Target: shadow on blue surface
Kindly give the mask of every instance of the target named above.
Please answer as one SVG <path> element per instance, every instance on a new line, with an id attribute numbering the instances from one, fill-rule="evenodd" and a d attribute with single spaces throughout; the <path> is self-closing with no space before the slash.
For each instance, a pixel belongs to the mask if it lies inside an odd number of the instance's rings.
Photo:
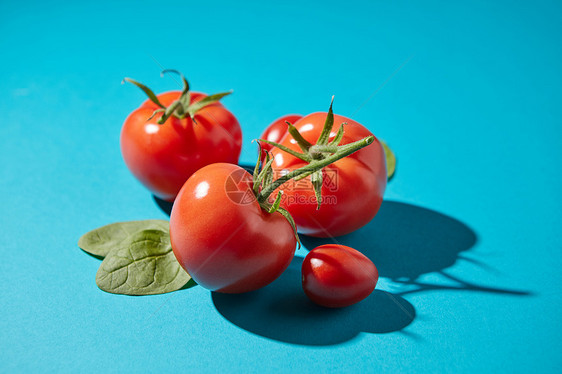
<path id="1" fill-rule="evenodd" d="M 350 234 L 332 239 L 328 238 L 315 238 L 301 235 L 301 239 L 304 245 L 310 249 L 323 244 L 332 243 L 340 243 L 357 249 L 369 257 L 376 265 L 380 275 L 394 280 L 413 281 L 421 275 L 442 270 L 451 266 L 460 258 L 459 254 L 470 249 L 477 242 L 477 236 L 467 225 L 455 219 L 432 210 L 404 203 L 391 201 L 384 201 L 376 217 L 364 227 Z M 153 196 L 155 202 L 163 212 L 169 215 L 173 204 Z"/>
<path id="2" fill-rule="evenodd" d="M 315 238 L 302 235 L 300 240 L 309 249 L 328 243 L 339 243 L 358 249 L 372 260 L 376 265 L 380 276 L 389 278 L 398 284 L 416 287 L 397 294 L 402 295 L 423 291 L 440 290 L 464 290 L 515 295 L 531 295 L 530 291 L 512 290 L 477 285 L 445 273 L 445 269 L 455 264 L 459 260 L 470 261 L 481 267 L 488 267 L 484 263 L 462 256 L 461 252 L 468 251 L 477 241 L 477 234 L 465 224 L 453 218 L 429 209 L 405 203 L 392 201 L 384 201 L 376 217 L 364 227 L 350 234 L 335 238 Z M 458 285 L 431 284 L 417 281 L 418 277 L 427 273 L 437 273 L 447 280 L 454 282 Z"/>
<path id="3" fill-rule="evenodd" d="M 349 235 L 330 239 L 301 236 L 302 242 L 310 249 L 325 243 L 340 243 L 360 250 L 376 264 L 380 275 L 389 278 L 397 285 L 405 285 L 415 287 L 396 294 L 375 290 L 368 298 L 353 306 L 341 309 L 328 309 L 317 306 L 308 300 L 302 291 L 300 272 L 302 258 L 296 257 L 282 276 L 270 285 L 260 290 L 241 295 L 213 293 L 212 297 L 215 307 L 226 319 L 240 327 L 253 333 L 276 340 L 295 344 L 314 345 L 329 345 L 341 343 L 351 339 L 361 332 L 386 333 L 400 330 L 409 325 L 415 318 L 415 308 L 400 296 L 416 292 L 436 290 L 463 290 L 515 295 L 530 295 L 528 292 L 475 285 L 443 272 L 461 258 L 467 260 L 460 253 L 468 250 L 477 242 L 477 235 L 465 224 L 453 218 L 432 210 L 400 202 L 385 201 L 375 219 L 361 229 Z M 431 284 L 418 281 L 417 277 L 427 273 L 441 274 L 450 284 Z M 450 285 L 452 280 L 458 285 Z"/>
<path id="4" fill-rule="evenodd" d="M 85 254 L 91 257 L 101 261 L 104 259 L 104 256 L 95 255 L 95 254 L 85 251 L 81 248 L 78 246 L 79 249 Z"/>
<path id="5" fill-rule="evenodd" d="M 487 267 L 483 263 L 463 257 L 461 253 L 469 250 L 477 241 L 477 234 L 465 224 L 456 219 L 430 209 L 395 201 L 384 201 L 376 217 L 364 227 L 350 234 L 334 238 L 315 238 L 301 235 L 301 241 L 309 249 L 328 243 L 342 244 L 358 249 L 375 263 L 381 277 L 389 278 L 398 286 L 403 285 L 410 288 L 394 294 L 376 289 L 368 298 L 353 306 L 341 309 L 329 309 L 317 306 L 307 299 L 302 290 L 300 270 L 302 258 L 295 257 L 288 269 L 275 282 L 260 290 L 241 295 L 213 293 L 212 298 L 216 309 L 230 322 L 250 332 L 272 339 L 289 343 L 308 345 L 331 345 L 345 342 L 357 336 L 360 332 L 383 333 L 398 331 L 409 325 L 415 319 L 415 308 L 401 296 L 424 291 L 460 290 L 515 295 L 531 295 L 527 291 L 510 290 L 478 285 L 457 278 L 443 271 L 460 259 L 471 261 L 480 266 Z M 429 273 L 441 274 L 450 284 L 434 284 L 418 281 L 419 276 Z M 172 204 L 153 196 L 156 203 L 166 214 L 170 215 Z M 451 285 L 449 281 L 454 281 L 457 285 Z"/>
<path id="6" fill-rule="evenodd" d="M 173 204 L 174 203 L 163 200 L 159 198 L 154 195 L 152 195 L 152 197 L 155 202 L 162 211 L 169 216 L 170 216 Z"/>
<path id="7" fill-rule="evenodd" d="M 384 201 L 376 217 L 364 227 L 350 234 L 335 238 L 315 238 L 302 235 L 301 239 L 304 245 L 310 249 L 323 244 L 336 243 L 347 245 L 360 251 L 370 258 L 376 265 L 380 275 L 394 280 L 399 279 L 413 280 L 424 274 L 441 270 L 451 266 L 456 262 L 461 252 L 469 250 L 477 241 L 476 233 L 463 223 L 455 219 L 435 211 L 406 203 L 391 201 Z"/>
<path id="8" fill-rule="evenodd" d="M 212 299 L 216 308 L 227 320 L 248 331 L 268 338 L 289 343 L 307 345 L 331 345 L 346 342 L 361 332 L 378 333 L 386 333 L 401 330 L 412 322 L 415 317 L 415 309 L 410 303 L 401 297 L 387 292 L 376 290 L 366 299 L 359 303 L 343 309 L 328 309 L 313 304 L 302 291 L 300 270 L 303 258 L 295 257 L 287 270 L 273 283 L 257 291 L 239 295 L 212 293 Z"/>

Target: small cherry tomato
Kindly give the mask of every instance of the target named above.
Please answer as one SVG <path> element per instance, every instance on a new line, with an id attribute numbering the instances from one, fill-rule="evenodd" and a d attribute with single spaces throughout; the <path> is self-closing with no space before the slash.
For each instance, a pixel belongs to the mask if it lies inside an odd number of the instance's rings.
<path id="1" fill-rule="evenodd" d="M 196 171 L 204 166 L 218 162 L 237 163 L 241 151 L 242 139 L 241 129 L 236 117 L 217 101 L 228 93 L 207 96 L 201 93 L 191 92 L 184 78 L 184 91 L 174 91 L 161 94 L 156 96 L 147 88 L 137 82 L 127 79 L 150 93 L 150 98 L 128 116 L 123 125 L 120 140 L 122 155 L 127 166 L 134 176 L 157 197 L 167 201 L 173 201 L 185 181 Z M 167 109 L 174 109 L 167 113 Z"/>
<path id="2" fill-rule="evenodd" d="M 194 173 L 183 186 L 174 203 L 170 218 L 170 234 L 173 251 L 178 261 L 198 284 L 210 290 L 227 293 L 239 293 L 251 291 L 263 287 L 277 278 L 289 265 L 293 257 L 297 242 L 293 228 L 287 219 L 278 212 L 270 213 L 261 207 L 252 190 L 252 176 L 239 166 L 222 163 L 217 163 L 205 167 Z"/>
<path id="3" fill-rule="evenodd" d="M 334 244 L 318 246 L 308 253 L 302 264 L 302 286 L 305 293 L 313 302 L 322 306 L 333 308 L 344 307 L 354 304 L 364 299 L 372 293 L 378 281 L 378 272 L 375 266 L 365 255 L 350 247 Z"/>

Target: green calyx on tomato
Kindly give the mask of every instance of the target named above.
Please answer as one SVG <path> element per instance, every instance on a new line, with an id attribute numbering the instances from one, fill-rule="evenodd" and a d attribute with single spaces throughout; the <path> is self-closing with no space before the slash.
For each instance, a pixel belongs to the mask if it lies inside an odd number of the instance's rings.
<path id="1" fill-rule="evenodd" d="M 130 78 L 124 78 L 123 82 L 128 82 L 134 84 L 142 90 L 154 104 L 156 104 L 159 108 L 154 111 L 152 116 L 149 119 L 159 113 L 163 113 L 159 120 L 156 122 L 163 125 L 170 116 L 174 116 L 180 119 L 186 118 L 188 115 L 193 121 L 196 112 L 205 107 L 218 101 L 224 97 L 232 93 L 233 90 L 207 96 L 200 100 L 192 103 L 191 100 L 191 96 L 189 91 L 190 87 L 188 82 L 182 73 L 176 70 L 170 69 L 166 69 L 161 72 L 162 76 L 167 73 L 174 73 L 179 75 L 183 82 L 183 88 L 180 97 L 174 101 L 167 107 L 162 104 L 152 90 L 143 84 Z"/>
<path id="2" fill-rule="evenodd" d="M 270 213 L 279 212 L 288 220 L 295 233 L 295 236 L 300 247 L 300 241 L 295 222 L 287 210 L 280 207 L 283 190 L 279 190 L 272 204 L 269 200 L 270 195 L 284 184 L 292 179 L 298 180 L 311 175 L 322 185 L 322 169 L 327 166 L 371 144 L 375 138 L 372 136 L 369 136 L 352 143 L 340 146 L 335 142 L 331 142 L 329 155 L 318 157 L 307 165 L 286 174 L 273 181 L 273 170 L 271 166 L 273 159 L 266 150 L 265 162 L 262 167 L 261 157 L 259 157 L 254 170 L 253 179 L 253 192 L 258 202 L 263 209 Z M 316 197 L 319 207 L 322 200 L 322 195 L 319 187 L 316 191 Z M 330 129 L 334 122 L 333 114 L 330 122 L 327 118 L 325 127 Z M 266 142 L 277 147 L 278 143 L 266 141 Z M 343 125 L 339 131 L 342 135 L 338 137 L 341 139 L 343 133 Z M 330 103 L 330 112 L 333 107 Z"/>
<path id="3" fill-rule="evenodd" d="M 321 191 L 323 180 L 322 168 L 338 160 L 351 154 L 367 145 L 371 144 L 374 140 L 374 136 L 368 136 L 355 142 L 339 146 L 344 134 L 344 125 L 347 123 L 342 123 L 335 137 L 330 142 L 329 139 L 334 123 L 334 117 L 332 108 L 334 98 L 333 96 L 330 105 L 322 131 L 315 144 L 312 144 L 301 135 L 297 128 L 287 121 L 288 129 L 289 134 L 293 137 L 302 152 L 296 151 L 278 143 L 264 139 L 260 139 L 260 141 L 274 146 L 308 163 L 308 164 L 296 170 L 291 171 L 266 188 L 262 192 L 258 197 L 258 201 L 265 201 L 272 192 L 285 182 L 291 179 L 299 180 L 310 176 L 314 190 L 317 203 L 317 210 L 320 209 L 322 200 Z"/>
<path id="4" fill-rule="evenodd" d="M 281 205 L 281 200 L 283 184 L 294 178 L 318 171 L 330 164 L 374 142 L 374 136 L 368 136 L 360 140 L 338 147 L 333 154 L 294 170 L 274 180 L 273 159 L 266 154 L 263 166 L 260 155 L 252 175 L 237 165 L 225 163 L 215 163 L 198 170 L 184 184 L 175 200 L 170 217 L 170 235 L 172 248 L 177 260 L 187 273 L 201 286 L 216 292 L 239 293 L 255 290 L 272 282 L 289 266 L 299 239 L 293 218 Z M 274 193 L 276 198 L 270 199 Z"/>
<path id="5" fill-rule="evenodd" d="M 265 129 L 260 138 L 272 142 L 281 142 L 285 134 L 288 133 L 288 129 L 287 122 L 290 122 L 295 128 L 294 124 L 305 116 L 301 115 L 295 114 L 290 114 L 281 117 L 274 121 Z M 387 169 L 387 178 L 389 182 L 392 179 L 396 170 L 396 157 L 394 153 L 388 145 L 384 141 L 379 138 L 378 140 L 383 148 L 384 150 Z M 265 153 L 275 147 L 270 144 L 263 143 L 265 144 L 261 144 L 262 160 L 265 158 Z"/>
<path id="6" fill-rule="evenodd" d="M 218 162 L 237 163 L 241 151 L 242 139 L 241 128 L 235 116 L 218 101 L 224 94 L 208 95 L 190 90 L 187 82 L 179 72 L 165 69 L 164 73 L 170 72 L 179 73 L 184 82 L 184 89 L 166 92 L 156 95 L 144 85 L 127 78 L 127 80 L 141 88 L 149 98 L 128 115 L 122 126 L 120 140 L 121 150 L 125 163 L 133 175 L 158 198 L 172 202 L 186 180 L 196 171 L 207 165 Z"/>

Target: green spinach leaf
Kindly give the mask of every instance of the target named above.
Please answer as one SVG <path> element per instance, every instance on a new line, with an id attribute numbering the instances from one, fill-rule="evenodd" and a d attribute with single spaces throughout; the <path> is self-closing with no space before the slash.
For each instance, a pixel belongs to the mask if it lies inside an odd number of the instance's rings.
<path id="1" fill-rule="evenodd" d="M 394 153 L 393 152 L 385 142 L 381 141 L 380 142 L 383 147 L 385 155 L 387 168 L 387 179 L 390 180 L 393 176 L 395 172 L 396 166 L 396 158 Z"/>
<path id="2" fill-rule="evenodd" d="M 144 230 L 153 229 L 169 231 L 169 222 L 164 220 L 143 220 L 139 221 L 120 222 L 106 225 L 91 231 L 83 235 L 78 242 L 78 246 L 85 251 L 96 256 L 103 257 L 107 256 L 112 249 L 120 247 L 122 243 L 129 239 L 134 235 Z"/>
<path id="3" fill-rule="evenodd" d="M 166 293 L 182 288 L 191 278 L 180 265 L 177 261 L 172 251 L 168 230 L 149 229 L 140 231 L 133 234 L 121 243 L 119 247 L 112 250 L 102 262 L 96 276 L 96 282 L 99 288 L 110 293 L 133 295 L 145 295 Z"/>

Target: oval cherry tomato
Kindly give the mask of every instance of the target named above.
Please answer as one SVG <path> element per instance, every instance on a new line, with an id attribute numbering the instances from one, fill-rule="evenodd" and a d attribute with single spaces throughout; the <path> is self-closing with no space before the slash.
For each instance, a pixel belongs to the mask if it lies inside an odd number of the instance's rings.
<path id="1" fill-rule="evenodd" d="M 265 130 L 259 139 L 263 139 L 274 142 L 279 143 L 283 137 L 287 134 L 287 122 L 293 124 L 303 116 L 301 115 L 292 114 L 283 116 L 272 122 Z M 262 151 L 269 151 L 275 146 L 265 143 L 261 143 L 261 147 Z"/>
<path id="2" fill-rule="evenodd" d="M 347 234 L 365 225 L 375 216 L 381 205 L 387 181 L 386 163 L 383 147 L 376 137 L 374 143 L 323 169 L 323 183 L 321 189 L 323 199 L 319 211 L 310 177 L 285 185 L 282 206 L 292 214 L 300 233 L 318 237 L 331 237 Z M 340 115 L 334 115 L 334 125 L 329 137 L 330 141 L 335 137 L 342 123 L 347 123 L 340 145 L 347 144 L 373 134 L 358 122 Z M 293 124 L 310 144 L 315 144 L 323 129 L 327 113 L 317 112 L 301 118 Z M 280 175 L 306 165 L 306 162 L 274 147 L 271 152 L 274 158 L 273 167 L 275 174 Z M 288 132 L 279 143 L 296 151 L 302 151 Z"/>
<path id="3" fill-rule="evenodd" d="M 334 244 L 330 244 L 317 247 L 308 253 L 302 264 L 302 286 L 305 293 L 312 301 L 320 305 L 333 308 L 349 306 L 358 302 L 370 295 L 375 288 L 378 280 L 378 272 L 375 266 L 365 255 L 350 247 Z"/>
<path id="4" fill-rule="evenodd" d="M 173 251 L 178 261 L 197 283 L 210 290 L 228 293 L 241 293 L 261 288 L 276 279 L 289 265 L 294 255 L 296 240 L 293 229 L 285 217 L 278 212 L 270 213 L 261 208 L 252 191 L 252 176 L 239 166 L 222 163 L 218 163 L 204 167 L 193 174 L 183 186 L 174 203 L 170 218 L 170 234 Z"/>
<path id="5" fill-rule="evenodd" d="M 167 201 L 173 201 L 185 181 L 197 170 L 206 165 L 218 162 L 237 163 L 241 151 L 242 137 L 240 125 L 235 117 L 221 104 L 216 102 L 202 108 L 194 114 L 194 121 L 188 115 L 182 119 L 172 115 L 162 124 L 156 123 L 162 116 L 162 112 L 149 119 L 159 107 L 152 100 L 147 100 L 126 119 L 122 128 L 120 141 L 122 154 L 126 164 L 135 177 L 156 196 Z M 156 96 L 166 108 L 181 96 L 181 91 L 172 91 Z M 195 103 L 208 95 L 190 91 L 190 102 Z"/>

